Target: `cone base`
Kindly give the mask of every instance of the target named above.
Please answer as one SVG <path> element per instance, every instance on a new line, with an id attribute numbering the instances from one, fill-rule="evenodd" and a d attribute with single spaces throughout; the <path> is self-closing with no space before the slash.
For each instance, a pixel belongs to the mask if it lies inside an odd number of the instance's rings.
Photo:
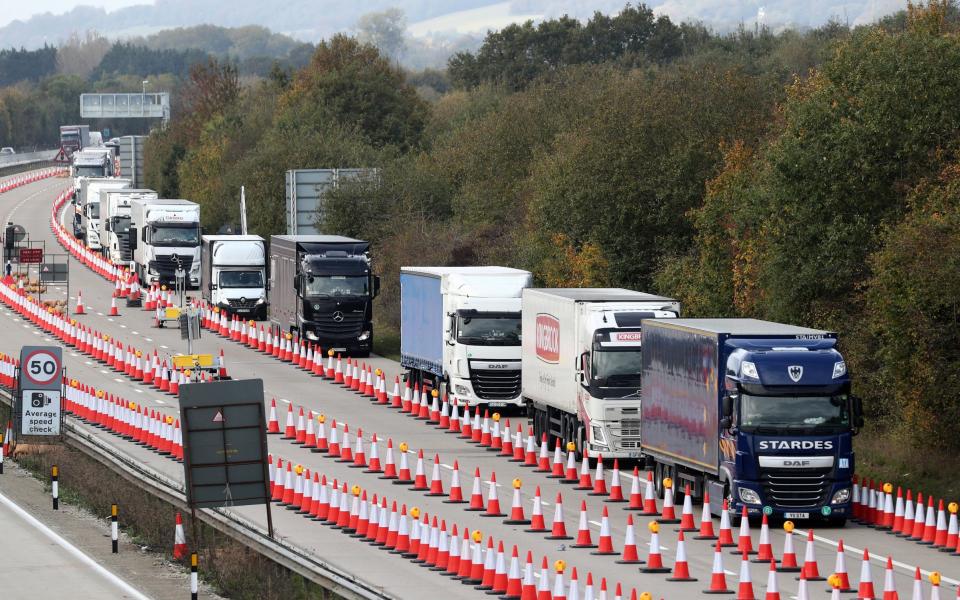
<path id="1" fill-rule="evenodd" d="M 425 494 L 423 494 L 427 497 L 433 497 L 446 496 L 447 494 L 443 492 L 429 492 Z"/>
<path id="2" fill-rule="evenodd" d="M 608 496 L 610 494 L 607 492 L 591 492 L 586 495 L 596 497 Z"/>
<path id="3" fill-rule="evenodd" d="M 658 518 L 654 520 L 659 524 L 661 525 L 668 524 L 678 524 L 681 522 L 680 519 L 666 519 Z"/>
<path id="4" fill-rule="evenodd" d="M 465 511 L 470 512 L 480 512 L 486 510 L 484 507 L 474 508 L 476 507 L 469 507 L 464 509 Z"/>
<path id="5" fill-rule="evenodd" d="M 629 501 L 626 499 L 621 499 L 607 499 L 603 502 L 612 503 L 626 503 Z"/>
<path id="6" fill-rule="evenodd" d="M 808 581 L 826 581 L 826 578 L 821 576 L 817 576 L 815 577 L 806 577 L 805 579 Z M 795 580 L 800 580 L 800 578 L 796 576 Z M 779 568 L 778 571 L 780 570 Z"/>
<path id="7" fill-rule="evenodd" d="M 568 540 L 575 539 L 571 536 L 548 536 L 543 539 L 552 540 Z"/>
<path id="8" fill-rule="evenodd" d="M 499 513 L 484 513 L 478 516 L 485 517 L 504 517 L 507 515 L 497 512 Z"/>
<path id="9" fill-rule="evenodd" d="M 652 568 L 646 567 L 640 569 L 640 572 L 645 573 L 670 573 L 672 570 L 669 568 L 664 567 L 660 568 Z"/>
<path id="10" fill-rule="evenodd" d="M 610 555 L 620 555 L 620 553 L 619 552 L 611 551 L 595 551 L 590 553 L 592 555 L 597 555 L 601 556 Z M 576 547 L 578 546 L 574 546 L 572 547 Z"/>
<path id="11" fill-rule="evenodd" d="M 680 578 L 676 577 L 669 577 L 665 579 L 667 580 L 665 581 L 675 582 L 689 582 L 698 581 L 698 579 L 697 578 L 687 577 Z"/>
<path id="12" fill-rule="evenodd" d="M 459 500 L 446 500 L 442 501 L 442 503 L 447 504 L 462 504 L 467 503 L 467 500 L 461 500 L 463 499 Z"/>
<path id="13" fill-rule="evenodd" d="M 778 564 L 776 568 L 777 572 L 792 573 L 797 573 L 802 571 L 802 567 L 784 567 Z"/>
<path id="14" fill-rule="evenodd" d="M 415 483 L 411 480 L 403 480 L 397 479 L 392 482 L 393 485 L 412 485 Z"/>
<path id="15" fill-rule="evenodd" d="M 347 468 L 356 468 L 354 469 L 361 468 L 367 468 L 368 465 L 364 464 L 351 464 L 347 466 L 349 467 Z"/>
<path id="16" fill-rule="evenodd" d="M 763 563 L 761 564 L 769 565 L 771 560 L 774 560 L 771 558 L 752 558 L 751 557 L 750 562 L 755 563 Z"/>
<path id="17" fill-rule="evenodd" d="M 370 474 L 381 473 L 383 472 L 382 469 L 376 469 L 376 470 L 367 468 L 369 469 L 367 469 L 362 472 Z"/>
<path id="18" fill-rule="evenodd" d="M 513 525 L 527 525 L 531 524 L 531 521 L 527 519 L 508 519 L 503 521 L 504 524 Z"/>
<path id="19" fill-rule="evenodd" d="M 268 430 L 267 435 L 280 435 L 281 432 L 278 431 L 274 432 L 269 431 Z M 145 384 L 147 383 L 141 381 L 141 382 L 138 383 Z"/>
<path id="20" fill-rule="evenodd" d="M 751 550 L 746 552 L 743 552 L 739 550 L 735 550 L 730 552 L 730 554 L 737 556 L 741 556 L 745 554 L 749 556 L 754 556 L 758 554 L 759 553 L 755 550 Z"/>
<path id="21" fill-rule="evenodd" d="M 394 480 L 398 479 L 398 476 L 394 475 L 383 475 L 379 477 L 378 478 L 378 479 L 385 480 Z"/>
<path id="22" fill-rule="evenodd" d="M 593 489 L 593 486 L 582 486 L 578 485 L 577 487 L 573 488 L 574 490 L 581 491 L 588 491 Z M 597 494 L 589 493 L 588 496 L 599 495 L 604 495 L 602 494 Z"/>
<path id="23" fill-rule="evenodd" d="M 717 540 L 718 536 L 714 535 L 712 536 L 695 536 L 690 539 L 699 540 Z"/>
<path id="24" fill-rule="evenodd" d="M 736 593 L 732 590 L 703 590 L 702 593 L 707 594 L 713 595 L 718 594 L 732 594 Z"/>
<path id="25" fill-rule="evenodd" d="M 628 565 L 633 564 L 643 564 L 646 562 L 642 560 L 637 559 L 639 560 L 619 560 L 613 561 L 617 564 L 626 564 Z"/>
<path id="26" fill-rule="evenodd" d="M 847 588 L 845 589 L 839 589 L 837 590 L 838 592 L 843 594 L 856 593 L 859 591 L 858 590 L 851 588 Z M 828 593 L 832 593 L 833 589 L 829 588 L 825 590 Z"/>
<path id="27" fill-rule="evenodd" d="M 599 546 L 596 544 L 572 544 L 568 547 L 575 548 L 596 548 Z"/>
<path id="28" fill-rule="evenodd" d="M 548 529 L 544 528 L 528 528 L 523 530 L 525 531 L 523 532 L 540 533 L 544 533 L 549 531 Z"/>

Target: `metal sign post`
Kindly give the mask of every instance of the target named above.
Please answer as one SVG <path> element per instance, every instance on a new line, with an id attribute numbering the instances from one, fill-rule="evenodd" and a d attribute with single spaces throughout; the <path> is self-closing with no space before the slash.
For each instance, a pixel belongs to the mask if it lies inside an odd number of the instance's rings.
<path id="1" fill-rule="evenodd" d="M 269 536 L 273 537 L 272 515 L 270 509 L 270 494 L 262 379 L 185 384 L 179 387 L 180 411 L 183 430 L 184 468 L 188 503 L 191 509 L 266 504 Z"/>
<path id="2" fill-rule="evenodd" d="M 18 375 L 18 393 L 16 399 L 15 414 L 17 422 L 16 432 L 19 440 L 25 437 L 47 438 L 60 436 L 62 429 L 62 404 L 64 372 L 62 358 L 62 349 L 58 346 L 23 346 L 20 355 L 21 365 Z"/>

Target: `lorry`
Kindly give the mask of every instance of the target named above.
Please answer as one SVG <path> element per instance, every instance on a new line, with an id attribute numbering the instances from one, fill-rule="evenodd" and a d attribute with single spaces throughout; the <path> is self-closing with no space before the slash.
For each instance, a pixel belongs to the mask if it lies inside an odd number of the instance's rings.
<path id="1" fill-rule="evenodd" d="M 80 178 L 77 200 L 80 211 L 81 221 L 80 225 L 86 245 L 90 249 L 100 251 L 102 246 L 100 235 L 100 195 L 101 191 L 112 189 L 121 189 L 129 187 L 129 180 L 109 177 L 92 178 Z"/>
<path id="2" fill-rule="evenodd" d="M 843 357 L 836 348 L 837 336 L 832 332 L 752 319 L 679 319 L 671 321 L 643 321 L 643 375 L 641 433 L 643 451 L 653 465 L 658 492 L 662 492 L 664 478 L 672 479 L 676 488 L 689 484 L 695 498 L 709 491 L 711 511 L 718 515 L 727 499 L 731 518 L 736 521 L 745 506 L 749 516 L 768 515 L 785 519 L 820 518 L 841 526 L 851 514 L 852 478 L 855 466 L 852 438 L 863 424 L 862 402 L 851 394 L 851 380 Z"/>
<path id="3" fill-rule="evenodd" d="M 522 291 L 522 393 L 532 418 L 536 439 L 546 435 L 552 449 L 557 441 L 575 444 L 578 455 L 587 450 L 590 455 L 614 458 L 641 458 L 640 436 L 642 320 L 646 318 L 676 319 L 680 311 L 679 303 L 671 298 L 619 288 L 529 288 Z"/>
<path id="4" fill-rule="evenodd" d="M 83 177 L 92 178 L 102 178 L 112 176 L 114 172 L 112 159 L 110 153 L 107 149 L 98 148 L 96 149 L 88 149 L 76 152 L 72 155 L 71 166 L 72 176 L 75 178 Z"/>
<path id="5" fill-rule="evenodd" d="M 207 302 L 227 312 L 249 319 L 264 320 L 267 314 L 265 239 L 256 235 L 203 235 L 201 239 L 201 294 Z"/>
<path id="6" fill-rule="evenodd" d="M 335 235 L 273 235 L 270 241 L 270 279 L 268 312 L 271 323 L 283 330 L 296 333 L 326 349 L 356 357 L 370 355 L 373 340 L 372 301 L 379 293 L 380 279 L 372 273 L 368 242 Z"/>
<path id="7" fill-rule="evenodd" d="M 154 200 L 158 198 L 157 192 L 147 189 L 104 189 L 100 191 L 100 216 L 101 225 L 100 238 L 104 257 L 116 264 L 129 265 L 132 260 L 132 249 L 130 248 L 129 237 L 131 206 L 132 200 Z"/>
<path id="8" fill-rule="evenodd" d="M 498 266 L 472 267 L 402 267 L 400 275 L 401 305 L 401 366 L 407 369 L 406 379 L 426 389 L 436 389 L 453 395 L 460 405 L 474 406 L 482 404 L 492 407 L 523 406 L 521 392 L 521 292 L 532 285 L 532 274 L 526 271 Z"/>
<path id="9" fill-rule="evenodd" d="M 133 198 L 130 204 L 130 224 L 129 237 L 133 260 L 131 267 L 144 285 L 156 284 L 175 286 L 178 267 L 183 270 L 185 288 L 198 288 L 200 281 L 200 205 L 185 199 Z"/>
<path id="10" fill-rule="evenodd" d="M 89 125 L 65 125 L 60 127 L 60 141 L 61 147 L 69 158 L 73 153 L 82 150 L 90 145 L 90 130 Z"/>

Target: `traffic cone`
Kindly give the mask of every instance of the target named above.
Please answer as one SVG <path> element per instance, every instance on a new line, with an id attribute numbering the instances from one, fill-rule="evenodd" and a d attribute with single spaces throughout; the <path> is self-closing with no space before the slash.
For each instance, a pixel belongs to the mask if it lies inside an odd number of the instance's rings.
<path id="1" fill-rule="evenodd" d="M 174 560 L 182 560 L 187 556 L 188 552 L 181 513 L 178 511 L 175 515 L 175 537 L 173 549 L 173 556 Z"/>
<path id="2" fill-rule="evenodd" d="M 937 515 L 934 509 L 932 496 L 928 496 L 927 506 L 925 511 L 926 517 L 922 538 L 918 543 L 922 545 L 932 545 L 936 536 L 937 524 Z"/>
<path id="3" fill-rule="evenodd" d="M 914 577 L 911 598 L 911 600 L 923 600 L 923 596 L 922 581 L 921 573 L 919 567 L 916 567 Z M 960 594 L 960 588 L 958 588 L 958 594 Z"/>
<path id="4" fill-rule="evenodd" d="M 341 454 L 341 446 L 339 440 L 339 431 L 336 420 L 333 418 L 331 425 L 328 446 L 327 456 L 333 458 L 339 458 Z"/>
<path id="5" fill-rule="evenodd" d="M 554 586 L 552 596 L 553 600 L 566 600 L 566 592 L 564 586 L 563 568 L 561 567 L 556 569 L 554 581 Z"/>
<path id="6" fill-rule="evenodd" d="M 519 554 L 517 546 L 515 544 L 512 549 L 512 553 L 509 568 L 507 573 L 505 589 L 504 588 L 505 595 L 500 597 L 506 600 L 520 600 L 522 592 L 522 585 L 519 562 Z"/>
<path id="7" fill-rule="evenodd" d="M 632 514 L 628 514 L 623 549 L 620 560 L 614 561 L 620 564 L 641 564 L 643 561 L 639 559 L 638 550 L 635 537 L 634 522 Z"/>
<path id="8" fill-rule="evenodd" d="M 549 445 L 547 439 L 547 434 L 542 434 L 540 446 L 539 455 L 535 472 L 550 472 Z M 529 458 L 524 466 L 529 466 Z"/>
<path id="9" fill-rule="evenodd" d="M 564 464 L 561 451 L 560 441 L 558 438 L 555 442 L 553 458 L 551 466 L 551 471 L 547 478 L 556 479 L 563 479 L 565 475 L 564 472 Z"/>
<path id="10" fill-rule="evenodd" d="M 593 489 L 593 483 L 591 477 L 589 466 L 589 462 L 586 449 L 584 449 L 580 469 L 578 485 L 573 489 L 585 491 Z M 600 469 L 601 476 L 602 478 L 602 456 L 598 460 L 598 469 Z"/>
<path id="11" fill-rule="evenodd" d="M 730 552 L 736 555 L 742 554 L 753 555 L 757 553 L 753 549 L 751 538 L 748 514 L 746 506 L 742 508 L 737 547 L 737 550 Z"/>
<path id="12" fill-rule="evenodd" d="M 670 478 L 665 478 L 663 482 L 664 492 L 664 499 L 660 516 L 657 520 L 660 524 L 667 524 L 680 523 L 680 520 L 676 516 L 674 504 L 672 481 Z"/>
<path id="13" fill-rule="evenodd" d="M 725 571 L 722 561 L 721 541 L 717 540 L 715 548 L 712 566 L 711 581 L 709 588 L 702 592 L 706 594 L 731 594 L 735 593 L 727 587 Z"/>
<path id="14" fill-rule="evenodd" d="M 808 530 L 808 534 L 805 552 L 804 562 L 802 568 L 806 580 L 811 581 L 822 581 L 826 579 L 820 575 L 817 562 L 815 556 L 815 548 L 814 543 L 813 530 Z"/>
<path id="15" fill-rule="evenodd" d="M 567 534 L 563 515 L 562 500 L 562 496 L 559 492 L 556 498 L 554 516 L 550 535 L 545 539 L 554 540 L 568 540 L 573 538 Z"/>
<path id="16" fill-rule="evenodd" d="M 108 316 L 119 316 L 119 315 L 118 309 L 116 303 L 116 298 L 112 296 L 111 300 L 111 304 Z"/>
<path id="17" fill-rule="evenodd" d="M 349 468 L 367 468 L 367 463 L 363 442 L 363 432 L 362 428 L 357 430 L 353 460 L 353 461 Z"/>
<path id="18" fill-rule="evenodd" d="M 392 438 L 388 438 L 387 447 L 385 455 L 385 464 L 383 474 L 378 478 L 383 479 L 391 480 L 399 478 L 398 476 L 394 459 L 393 445 Z"/>
<path id="19" fill-rule="evenodd" d="M 293 405 L 291 402 L 288 406 L 285 428 L 285 432 L 281 439 L 288 440 L 296 440 L 296 427 L 294 419 L 294 412 Z"/>
<path id="20" fill-rule="evenodd" d="M 629 494 L 628 505 L 625 510 L 632 511 L 642 511 L 644 508 L 644 498 L 640 491 L 640 480 L 638 467 L 634 466 L 630 491 Z"/>
<path id="21" fill-rule="evenodd" d="M 571 547 L 578 548 L 594 548 L 598 546 L 593 543 L 589 526 L 586 505 L 585 501 L 581 501 L 581 506 L 579 514 L 578 533 L 575 543 L 571 545 Z"/>
<path id="22" fill-rule="evenodd" d="M 490 481 L 488 483 L 488 494 L 486 511 L 480 516 L 487 517 L 499 517 L 503 516 L 498 499 L 496 477 L 495 472 L 492 472 Z"/>
<path id="23" fill-rule="evenodd" d="M 532 552 L 528 551 L 526 558 L 521 586 L 521 591 L 520 600 L 537 600 L 537 588 L 534 581 L 533 568 L 533 561 Z"/>
<path id="24" fill-rule="evenodd" d="M 531 524 L 530 520 L 526 519 L 520 496 L 521 480 L 518 478 L 513 480 L 513 496 L 510 517 L 504 521 L 505 524 L 518 525 L 524 525 Z"/>
<path id="25" fill-rule="evenodd" d="M 842 537 L 838 542 L 837 553 L 834 572 L 836 577 L 837 587 L 841 593 L 849 593 L 855 591 L 850 586 L 849 577 L 845 562 L 845 555 Z"/>
<path id="26" fill-rule="evenodd" d="M 613 468 L 611 474 L 611 481 L 609 495 L 605 502 L 618 503 L 626 503 L 627 501 L 624 496 L 621 483 L 618 459 L 614 459 Z"/>
<path id="27" fill-rule="evenodd" d="M 524 530 L 527 532 L 543 532 L 547 531 L 542 510 L 542 503 L 540 486 L 537 486 L 533 500 L 533 505 L 531 519 L 531 527 Z"/>
<path id="28" fill-rule="evenodd" d="M 932 542 L 932 548 L 943 548 L 946 544 L 946 539 L 948 534 L 947 529 L 947 521 L 944 503 L 943 499 L 940 498 L 937 512 L 935 533 Z"/>
<path id="29" fill-rule="evenodd" d="M 363 471 L 366 473 L 382 473 L 383 471 L 380 460 L 378 447 L 379 443 L 376 432 L 372 436 L 370 446 L 370 454 L 368 468 Z"/>
<path id="30" fill-rule="evenodd" d="M 553 596 L 551 592 L 549 576 L 548 558 L 543 557 L 541 567 L 540 577 L 539 578 L 535 600 L 553 600 Z"/>
<path id="31" fill-rule="evenodd" d="M 406 442 L 401 444 L 399 448 L 400 452 L 400 459 L 398 476 L 392 483 L 395 485 L 409 485 L 413 483 L 410 469 L 408 465 Z"/>
<path id="32" fill-rule="evenodd" d="M 869 551 L 865 549 L 863 555 L 861 570 L 860 580 L 858 588 L 858 598 L 863 599 L 872 600 L 876 598 L 875 593 L 870 565 Z"/>
<path id="33" fill-rule="evenodd" d="M 78 290 L 75 309 L 74 314 L 77 315 L 82 315 L 86 314 L 85 309 L 83 302 L 82 295 L 82 291 Z"/>
<path id="34" fill-rule="evenodd" d="M 613 548 L 612 538 L 610 530 L 608 511 L 607 507 L 603 506 L 598 545 L 598 550 L 591 553 L 597 555 L 616 555 L 617 553 Z"/>
<path id="35" fill-rule="evenodd" d="M 305 415 L 303 407 L 300 407 L 295 429 L 294 440 L 294 444 L 301 445 L 305 444 L 306 436 Z"/>
<path id="36" fill-rule="evenodd" d="M 885 571 L 884 581 L 883 600 L 900 600 L 895 586 L 892 558 L 888 555 Z"/>
<path id="37" fill-rule="evenodd" d="M 328 453 L 330 448 L 326 432 L 326 424 L 325 426 L 326 417 L 323 413 L 317 416 L 316 438 L 317 438 L 315 447 L 311 448 L 311 452 L 318 453 Z"/>
<path id="38" fill-rule="evenodd" d="M 908 537 L 911 533 L 915 516 L 914 509 L 914 505 L 912 495 L 912 490 L 908 489 L 906 493 L 906 498 L 904 504 L 904 512 L 902 520 L 899 525 L 899 527 L 895 527 L 895 534 L 898 537 Z"/>
<path id="39" fill-rule="evenodd" d="M 779 593 L 777 576 L 776 563 L 773 559 L 770 562 L 770 568 L 768 574 L 768 578 L 767 589 L 764 600 L 781 600 L 781 597 Z"/>
<path id="40" fill-rule="evenodd" d="M 897 534 L 902 530 L 904 518 L 905 510 L 904 500 L 902 488 L 898 485 L 897 490 L 894 511 L 893 521 L 889 533 Z"/>
<path id="41" fill-rule="evenodd" d="M 958 544 L 958 528 L 957 503 L 950 503 L 948 506 L 948 510 L 950 514 L 945 542 L 940 550 L 942 552 L 953 552 Z"/>
<path id="42" fill-rule="evenodd" d="M 772 548 L 770 541 L 768 518 L 766 514 L 763 514 L 762 519 L 756 558 L 753 559 L 752 562 L 761 563 L 767 563 L 774 559 Z"/>
<path id="43" fill-rule="evenodd" d="M 680 525 L 680 530 L 688 532 L 697 530 L 694 520 L 694 515 L 692 505 L 692 499 L 689 484 L 685 484 L 684 497 L 681 514 Z"/>
<path id="44" fill-rule="evenodd" d="M 699 534 L 692 539 L 699 540 L 716 540 L 718 538 L 714 531 L 712 519 L 712 515 L 710 509 L 710 502 L 709 493 L 705 491 L 704 493 Z"/>
<path id="45" fill-rule="evenodd" d="M 457 504 L 466 502 L 464 499 L 462 487 L 460 481 L 458 460 L 455 459 L 451 475 L 450 490 L 448 499 L 443 501 L 444 503 Z"/>
<path id="46" fill-rule="evenodd" d="M 438 454 L 435 454 L 429 492 L 425 495 L 430 496 L 442 496 L 446 495 L 443 489 L 443 485 L 440 476 L 440 466 Z"/>
<path id="47" fill-rule="evenodd" d="M 429 489 L 428 487 L 424 469 L 424 461 L 423 450 L 419 449 L 417 458 L 416 469 L 414 476 L 414 484 L 412 490 L 415 491 L 425 491 Z"/>
<path id="48" fill-rule="evenodd" d="M 643 501 L 642 514 L 648 516 L 654 516 L 658 514 L 655 497 L 655 489 L 652 472 L 647 472 L 647 478 Z"/>
<path id="49" fill-rule="evenodd" d="M 807 581 L 805 574 L 801 571 L 799 578 L 797 600 L 810 600 Z"/>
<path id="50" fill-rule="evenodd" d="M 925 512 L 922 493 L 918 492 L 915 508 L 914 521 L 910 530 L 909 536 L 906 538 L 914 541 L 918 541 L 922 539 L 925 525 Z"/>
<path id="51" fill-rule="evenodd" d="M 648 524 L 648 528 L 651 533 L 651 537 L 649 545 L 648 556 L 645 567 L 641 567 L 640 571 L 644 573 L 667 573 L 671 570 L 665 567 L 662 561 L 661 548 L 659 541 L 659 525 L 657 521 L 652 521 Z"/>
<path id="52" fill-rule="evenodd" d="M 460 417 L 459 404 L 456 398 L 454 397 L 451 408 L 451 414 L 449 426 L 445 433 L 452 434 L 459 434 L 462 430 L 462 426 Z M 393 396 L 395 401 L 399 401 L 401 397 L 397 396 Z"/>
<path id="53" fill-rule="evenodd" d="M 751 578 L 748 556 L 745 552 L 742 555 L 739 577 L 737 595 L 737 600 L 756 600 Z"/>
<path id="54" fill-rule="evenodd" d="M 578 573 L 576 567 L 573 567 L 567 593 L 563 600 L 580 600 L 579 595 L 579 588 Z"/>
<path id="55" fill-rule="evenodd" d="M 473 485 L 469 505 L 465 510 L 473 512 L 476 512 L 484 510 L 484 502 L 481 490 L 481 477 L 479 468 L 475 468 L 475 472 L 473 478 Z"/>
<path id="56" fill-rule="evenodd" d="M 681 582 L 690 581 L 696 581 L 697 579 L 690 576 L 689 566 L 687 560 L 685 549 L 684 531 L 681 529 L 678 534 L 678 540 L 676 550 L 676 557 L 674 567 L 671 576 L 667 578 L 667 581 Z"/>
<path id="57" fill-rule="evenodd" d="M 510 462 L 523 463 L 525 459 L 525 451 L 522 424 L 518 423 L 513 443 L 513 450 L 512 455 L 509 459 Z"/>
<path id="58" fill-rule="evenodd" d="M 453 523 L 449 540 L 449 546 L 448 559 L 446 567 L 442 574 L 451 577 L 456 577 L 461 564 L 460 543 L 457 525 Z"/>
<path id="59" fill-rule="evenodd" d="M 572 442 L 567 442 L 567 452 L 566 465 L 564 477 L 562 483 L 573 484 L 578 483 L 578 470 L 576 464 L 576 445 Z M 586 473 L 589 474 L 589 469 Z"/>
<path id="60" fill-rule="evenodd" d="M 784 572 L 801 572 L 801 568 L 798 566 L 797 559 L 793 544 L 793 536 L 794 524 L 790 521 L 786 521 L 783 526 L 785 534 L 782 558 L 781 563 L 779 567 L 779 571 Z"/>

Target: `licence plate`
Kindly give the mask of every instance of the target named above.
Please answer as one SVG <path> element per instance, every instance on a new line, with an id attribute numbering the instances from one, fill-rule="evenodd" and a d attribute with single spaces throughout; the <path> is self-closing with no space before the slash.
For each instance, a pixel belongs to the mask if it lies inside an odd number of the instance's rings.
<path id="1" fill-rule="evenodd" d="M 789 519 L 808 519 L 811 514 L 804 512 L 789 512 L 784 514 L 784 518 Z"/>
<path id="2" fill-rule="evenodd" d="M 488 403 L 488 406 L 492 408 L 502 408 L 507 406 L 508 405 L 504 402 L 492 402 Z"/>
<path id="3" fill-rule="evenodd" d="M 236 309 L 236 312 L 239 313 L 249 313 L 250 311 L 250 309 L 244 308 L 243 308 Z"/>
<path id="4" fill-rule="evenodd" d="M 344 347 L 340 348 L 333 348 L 331 349 L 335 352 L 339 352 L 343 353 L 346 352 L 346 348 Z"/>

